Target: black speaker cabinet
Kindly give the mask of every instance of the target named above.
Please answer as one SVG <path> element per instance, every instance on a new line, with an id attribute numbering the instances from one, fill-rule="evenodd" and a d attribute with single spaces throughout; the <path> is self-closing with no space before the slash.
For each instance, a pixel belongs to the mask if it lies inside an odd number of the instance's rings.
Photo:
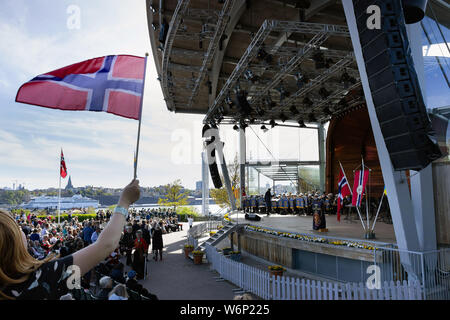
<path id="1" fill-rule="evenodd" d="M 381 130 L 393 165 L 395 170 L 420 170 L 442 155 L 436 142 L 414 67 L 405 25 L 404 11 L 401 0 L 354 0 L 353 2 L 362 51 L 372 96 Z M 377 5 L 381 11 L 381 29 L 368 29 L 367 20 L 372 16 L 374 12 L 367 13 L 367 8 L 371 5 Z"/>

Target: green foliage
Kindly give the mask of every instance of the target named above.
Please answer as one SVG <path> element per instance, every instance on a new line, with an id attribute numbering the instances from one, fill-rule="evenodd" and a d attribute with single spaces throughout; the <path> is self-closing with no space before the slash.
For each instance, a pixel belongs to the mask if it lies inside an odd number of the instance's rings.
<path id="1" fill-rule="evenodd" d="M 85 220 L 91 219 L 95 219 L 96 218 L 96 214 L 95 213 L 93 214 L 72 214 L 72 218 L 77 217 L 78 217 L 78 221 L 81 222 Z M 68 218 L 68 214 L 61 214 L 60 217 L 61 222 L 67 220 Z M 47 215 L 38 215 L 37 218 L 42 219 L 46 218 L 49 216 Z M 57 215 L 52 215 L 54 219 L 54 221 L 58 221 L 58 215 L 56 214 Z"/>
<path id="2" fill-rule="evenodd" d="M 25 202 L 29 201 L 30 197 L 30 193 L 28 190 L 22 189 L 24 190 L 0 190 L 0 203 L 2 203 L 10 205 L 19 205 L 23 202 Z"/>
<path id="3" fill-rule="evenodd" d="M 181 184 L 181 180 L 178 179 L 173 182 L 166 185 L 162 187 L 161 193 L 163 194 L 163 198 L 158 198 L 158 204 L 162 206 L 173 207 L 174 210 L 176 210 L 178 206 L 188 205 L 188 198 L 189 192 L 187 191 L 182 192 L 183 187 Z"/>
<path id="4" fill-rule="evenodd" d="M 191 215 L 195 222 L 196 221 L 204 220 L 204 217 L 201 216 L 195 208 L 189 207 L 178 207 L 176 210 L 176 212 L 179 217 L 179 221 L 183 222 L 187 222 L 187 219 L 189 215 Z"/>

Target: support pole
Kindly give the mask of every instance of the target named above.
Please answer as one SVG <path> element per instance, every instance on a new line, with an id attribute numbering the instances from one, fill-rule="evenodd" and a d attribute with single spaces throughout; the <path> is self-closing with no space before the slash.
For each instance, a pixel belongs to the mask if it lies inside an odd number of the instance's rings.
<path id="1" fill-rule="evenodd" d="M 246 141 L 245 130 L 244 128 L 240 128 L 239 133 L 239 154 L 240 162 L 239 160 L 240 168 L 240 193 L 239 197 L 240 201 L 240 206 L 242 210 L 243 208 L 243 193 L 245 190 L 245 186 L 246 178 L 245 174 L 246 154 Z"/>
<path id="2" fill-rule="evenodd" d="M 61 191 L 61 174 L 59 174 L 59 184 L 58 201 L 58 225 L 60 225 L 60 207 Z"/>
<path id="3" fill-rule="evenodd" d="M 201 153 L 202 161 L 202 215 L 204 216 L 208 215 L 209 211 L 209 172 L 207 164 L 207 159 L 206 150 Z"/>
<path id="4" fill-rule="evenodd" d="M 323 124 L 320 123 L 317 129 L 318 131 L 318 139 L 319 161 L 320 163 L 319 168 L 320 184 L 320 188 L 322 192 L 325 192 L 325 168 L 326 164 L 325 153 L 325 135 L 324 128 Z"/>
<path id="5" fill-rule="evenodd" d="M 216 145 L 216 150 L 218 154 L 216 158 L 220 159 L 221 167 L 225 185 L 230 203 L 232 211 L 236 211 L 236 201 L 233 192 L 226 163 L 223 151 L 223 147 L 224 143 L 219 140 Z"/>

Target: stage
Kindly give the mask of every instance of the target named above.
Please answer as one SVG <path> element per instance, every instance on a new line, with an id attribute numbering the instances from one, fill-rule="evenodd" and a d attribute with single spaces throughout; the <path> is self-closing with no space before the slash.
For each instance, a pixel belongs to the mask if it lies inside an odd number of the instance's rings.
<path id="1" fill-rule="evenodd" d="M 377 238 L 370 240 L 364 239 L 364 231 L 360 220 L 355 214 L 351 219 L 347 220 L 345 215 L 341 216 L 341 222 L 338 222 L 335 215 L 326 215 L 326 221 L 329 232 L 319 232 L 312 230 L 312 216 L 302 216 L 286 215 L 272 214 L 268 217 L 264 214 L 258 214 L 261 218 L 260 222 L 247 220 L 244 218 L 245 214 L 243 211 L 229 216 L 233 221 L 242 224 L 249 224 L 261 227 L 265 227 L 281 231 L 314 235 L 317 236 L 327 236 L 340 238 L 374 242 L 389 243 L 395 244 L 396 242 L 393 225 L 378 221 L 376 222 L 374 231 Z M 373 218 L 369 223 L 372 227 Z"/>

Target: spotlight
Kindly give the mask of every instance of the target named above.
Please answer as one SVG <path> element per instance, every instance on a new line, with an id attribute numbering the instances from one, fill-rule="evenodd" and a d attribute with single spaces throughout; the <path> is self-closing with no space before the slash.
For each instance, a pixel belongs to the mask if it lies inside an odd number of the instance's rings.
<path id="1" fill-rule="evenodd" d="M 258 60 L 263 60 L 267 63 L 269 64 L 271 63 L 273 59 L 272 55 L 269 54 L 262 48 L 258 50 L 257 57 Z"/>
<path id="2" fill-rule="evenodd" d="M 219 44 L 219 51 L 222 51 L 223 49 L 223 41 L 227 39 L 228 37 L 227 35 L 223 34 L 220 39 Z"/>
<path id="3" fill-rule="evenodd" d="M 297 0 L 295 6 L 296 9 L 309 9 L 310 5 L 311 5 L 310 1 L 306 0 Z"/>
<path id="4" fill-rule="evenodd" d="M 318 92 L 319 94 L 322 98 L 322 99 L 326 99 L 330 94 L 329 91 L 326 90 L 325 87 L 321 87 Z"/>
<path id="5" fill-rule="evenodd" d="M 289 110 L 290 110 L 293 115 L 295 115 L 299 114 L 299 113 L 295 106 L 291 106 Z"/>
<path id="6" fill-rule="evenodd" d="M 287 119 L 287 118 L 282 112 L 279 116 L 281 121 L 284 123 Z"/>
<path id="7" fill-rule="evenodd" d="M 270 120 L 269 124 L 271 125 L 271 128 L 273 128 L 277 125 L 275 121 L 276 120 L 271 119 L 273 120 Z"/>
<path id="8" fill-rule="evenodd" d="M 269 130 L 264 124 L 263 126 L 262 124 L 261 129 L 264 133 L 268 131 Z"/>
<path id="9" fill-rule="evenodd" d="M 249 68 L 244 74 L 244 76 L 247 80 L 252 82 L 253 83 L 258 80 L 258 77 L 254 75 L 252 71 Z"/>
<path id="10" fill-rule="evenodd" d="M 310 107 L 314 104 L 313 103 L 311 99 L 308 98 L 310 97 L 305 97 L 303 101 L 303 103 Z"/>
<path id="11" fill-rule="evenodd" d="M 333 115 L 333 113 L 330 109 L 329 107 L 325 107 L 323 110 L 324 113 L 329 116 Z"/>
<path id="12" fill-rule="evenodd" d="M 290 93 L 287 91 L 285 89 L 283 85 L 282 85 L 279 87 L 275 89 L 280 93 L 280 101 L 282 101 L 287 97 L 289 97 Z"/>
<path id="13" fill-rule="evenodd" d="M 233 127 L 233 130 L 238 131 L 239 131 L 239 127 L 235 124 Z"/>
<path id="14" fill-rule="evenodd" d="M 157 12 L 157 11 L 151 4 L 150 9 L 151 10 L 153 14 Z"/>
<path id="15" fill-rule="evenodd" d="M 155 32 L 158 28 L 158 26 L 154 23 L 152 23 L 152 27 Z"/>
<path id="16" fill-rule="evenodd" d="M 301 128 L 306 128 L 306 126 L 303 120 L 301 118 L 299 121 L 298 119 L 298 124 L 299 124 Z"/>
<path id="17" fill-rule="evenodd" d="M 314 51 L 313 57 L 312 57 L 315 62 L 315 67 L 316 69 L 320 69 L 325 68 L 325 61 L 324 54 L 319 50 Z"/>
<path id="18" fill-rule="evenodd" d="M 225 100 L 227 104 L 228 104 L 231 109 L 235 104 L 231 98 L 229 94 L 227 95 Z"/>
<path id="19" fill-rule="evenodd" d="M 240 128 L 244 130 L 249 126 L 244 122 L 246 121 L 241 121 L 240 124 Z"/>
<path id="20" fill-rule="evenodd" d="M 356 79 L 348 74 L 346 70 L 345 70 L 340 79 L 341 83 L 343 83 L 345 88 L 349 87 L 351 85 L 349 84 L 354 84 L 356 83 Z"/>
<path id="21" fill-rule="evenodd" d="M 264 98 L 265 105 L 270 109 L 274 108 L 277 105 L 272 101 L 270 96 L 268 96 Z"/>
<path id="22" fill-rule="evenodd" d="M 264 117 L 265 111 L 258 106 L 257 105 L 256 110 L 257 114 L 262 117 L 263 115 Z"/>

